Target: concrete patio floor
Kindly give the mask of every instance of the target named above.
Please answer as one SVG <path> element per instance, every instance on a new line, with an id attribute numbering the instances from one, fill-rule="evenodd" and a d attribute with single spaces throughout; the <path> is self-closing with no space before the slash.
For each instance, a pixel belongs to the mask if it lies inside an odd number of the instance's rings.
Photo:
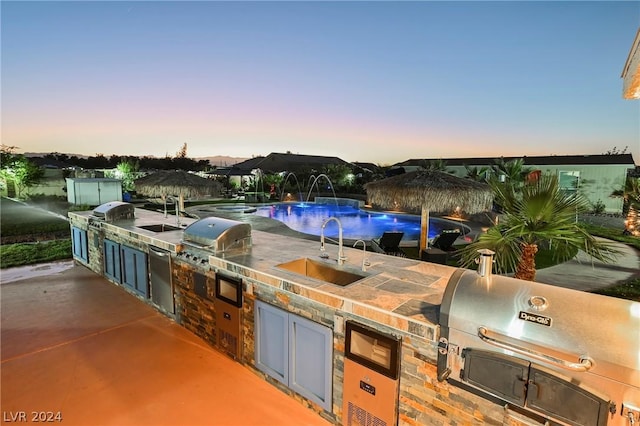
<path id="1" fill-rule="evenodd" d="M 60 413 L 64 425 L 325 425 L 330 423 L 231 359 L 207 345 L 197 337 L 126 292 L 82 266 L 72 266 L 9 282 L 3 281 L 1 287 L 1 398 L 3 424 L 18 420 L 23 412 L 29 422 L 34 412 Z"/>

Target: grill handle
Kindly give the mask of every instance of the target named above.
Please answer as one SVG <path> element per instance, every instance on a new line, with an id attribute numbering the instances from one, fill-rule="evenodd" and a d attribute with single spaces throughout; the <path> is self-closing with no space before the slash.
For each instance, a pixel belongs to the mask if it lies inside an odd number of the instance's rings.
<path id="1" fill-rule="evenodd" d="M 482 326 L 478 328 L 478 336 L 486 343 L 511 351 L 515 352 L 549 363 L 556 365 L 568 370 L 580 372 L 585 372 L 593 367 L 593 361 L 589 358 L 585 356 L 577 357 L 579 362 L 572 362 L 562 359 L 537 351 L 533 349 L 503 341 L 497 338 L 500 334 L 489 330 L 487 327 Z M 496 337 L 489 336 L 490 333 L 496 336 Z"/>

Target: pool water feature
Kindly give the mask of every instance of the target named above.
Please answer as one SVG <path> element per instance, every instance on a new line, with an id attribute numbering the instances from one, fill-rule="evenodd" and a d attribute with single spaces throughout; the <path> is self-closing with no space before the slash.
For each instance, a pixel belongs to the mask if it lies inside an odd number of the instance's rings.
<path id="1" fill-rule="evenodd" d="M 326 219 L 333 216 L 338 218 L 343 225 L 343 238 L 353 240 L 379 238 L 385 231 L 404 232 L 403 241 L 417 241 L 420 237 L 420 216 L 407 214 L 365 211 L 353 205 L 347 205 L 304 203 L 298 202 L 294 203 L 279 203 L 267 206 L 257 207 L 255 214 L 282 222 L 292 229 L 307 234 L 320 236 L 322 225 Z M 432 217 L 429 221 L 429 239 L 433 238 L 445 229 L 460 229 L 465 236 L 471 231 L 466 225 L 450 220 Z M 325 236 L 337 238 L 338 234 L 338 225 L 332 221 L 325 227 Z"/>

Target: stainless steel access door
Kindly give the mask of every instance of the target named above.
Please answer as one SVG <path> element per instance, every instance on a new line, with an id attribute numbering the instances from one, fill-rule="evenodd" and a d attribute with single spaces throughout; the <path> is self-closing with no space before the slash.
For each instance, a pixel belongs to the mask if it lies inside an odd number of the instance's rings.
<path id="1" fill-rule="evenodd" d="M 173 290 L 171 275 L 171 263 L 170 252 L 153 246 L 149 246 L 149 260 L 151 288 L 151 297 L 153 302 L 168 313 L 175 314 L 175 310 Z"/>

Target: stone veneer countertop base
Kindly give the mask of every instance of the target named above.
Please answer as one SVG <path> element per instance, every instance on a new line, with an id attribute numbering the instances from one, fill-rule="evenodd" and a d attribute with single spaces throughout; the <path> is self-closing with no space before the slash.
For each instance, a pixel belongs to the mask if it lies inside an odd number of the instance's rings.
<path id="1" fill-rule="evenodd" d="M 417 326 L 424 331 L 417 334 L 430 339 L 435 338 L 438 310 L 446 285 L 455 268 L 447 266 L 380 254 L 367 251 L 370 264 L 365 273 L 366 277 L 345 287 L 310 278 L 275 267 L 276 265 L 305 257 L 327 263 L 336 268 L 360 273 L 363 253 L 361 248 L 343 247 L 347 260 L 343 266 L 338 266 L 336 259 L 338 251 L 337 245 L 327 243 L 326 250 L 331 259 L 320 259 L 320 242 L 252 230 L 252 247 L 243 252 L 231 252 L 209 257 L 209 266 L 234 272 L 254 281 L 274 286 L 335 307 L 348 313 L 362 316 L 407 331 L 415 330 Z M 136 208 L 135 219 L 127 219 L 109 223 L 104 222 L 99 225 L 105 232 L 114 232 L 176 253 L 182 250 L 182 231 L 154 232 L 138 228 L 145 225 L 164 223 L 176 226 L 175 215 L 166 217 L 161 213 Z M 92 212 L 72 212 L 69 216 L 88 221 Z M 193 223 L 196 219 L 182 218 L 183 226 Z"/>

